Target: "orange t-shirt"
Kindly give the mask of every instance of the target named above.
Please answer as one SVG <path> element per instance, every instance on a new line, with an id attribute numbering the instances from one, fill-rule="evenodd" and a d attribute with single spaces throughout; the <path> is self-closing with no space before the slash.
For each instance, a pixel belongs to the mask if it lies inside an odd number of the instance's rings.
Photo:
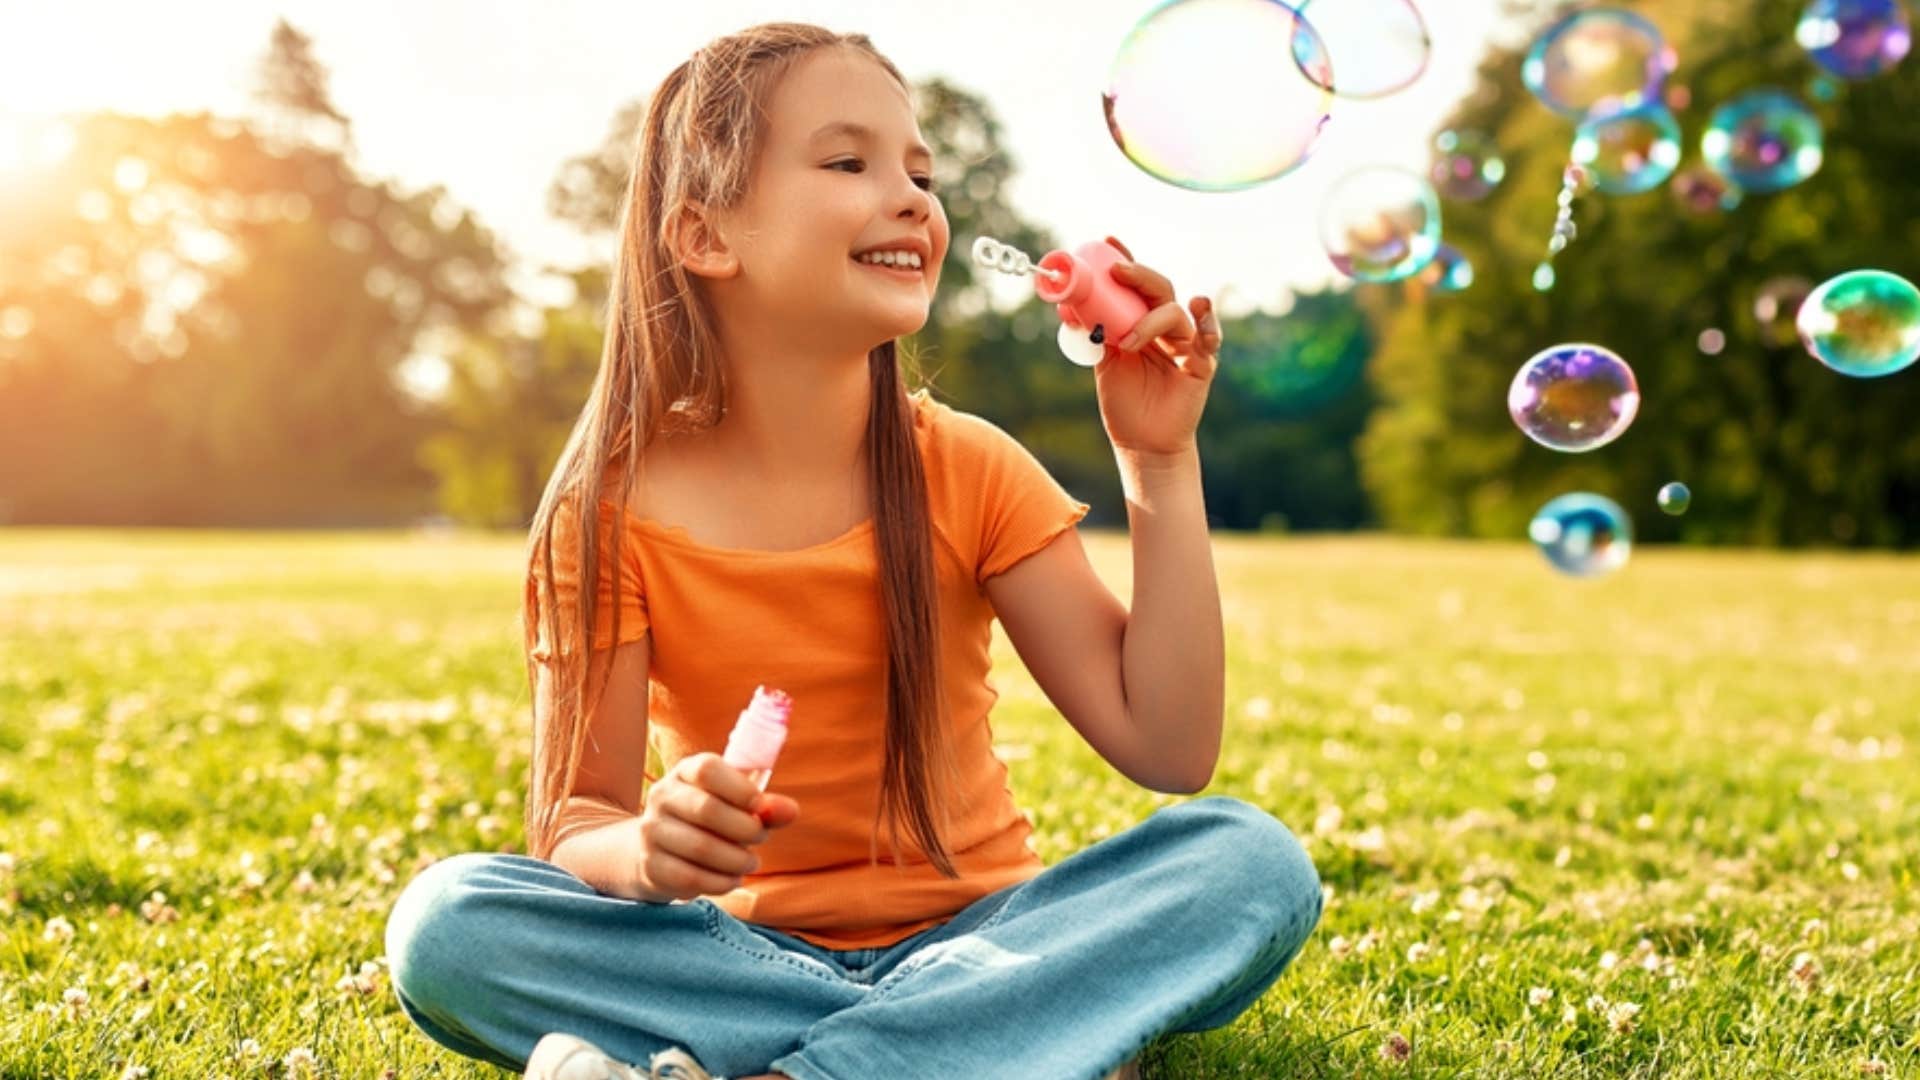
<path id="1" fill-rule="evenodd" d="M 1027 843 L 1033 827 L 1011 797 L 1005 765 L 991 750 L 990 710 L 998 695 L 989 678 L 992 609 L 983 584 L 1078 523 L 1091 507 L 1068 494 L 1023 445 L 989 420 L 936 403 L 925 389 L 911 395 L 931 514 L 950 736 L 963 788 L 951 801 L 953 829 L 942 834 L 959 879 L 944 878 L 927 862 L 905 827 L 900 830 L 901 864 L 895 864 L 882 822 L 872 848 L 883 766 L 886 716 L 884 643 L 872 519 L 809 549 L 776 552 L 718 548 L 695 542 L 681 529 L 642 519 L 607 497 L 599 505 L 601 551 L 609 550 L 612 527 L 624 528 L 620 644 L 653 634 L 649 694 L 649 726 L 665 769 L 689 753 L 722 752 L 735 719 L 760 684 L 786 691 L 794 699 L 788 736 L 767 788 L 797 800 L 800 817 L 755 849 L 762 863 L 735 891 L 709 899 L 730 914 L 835 950 L 886 946 L 949 919 L 974 900 L 1038 874 L 1045 866 Z M 611 648 L 613 574 L 600 571 L 594 648 Z M 571 548 L 556 531 L 556 586 L 578 588 L 579 575 L 559 560 Z"/>

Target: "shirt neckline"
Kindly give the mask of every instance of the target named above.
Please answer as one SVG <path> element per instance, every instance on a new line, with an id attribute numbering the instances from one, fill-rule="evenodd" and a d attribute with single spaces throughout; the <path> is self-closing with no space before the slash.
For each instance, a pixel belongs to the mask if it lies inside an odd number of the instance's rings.
<path id="1" fill-rule="evenodd" d="M 664 524 L 637 516 L 625 506 L 620 506 L 621 513 L 636 527 L 672 544 L 695 551 L 728 556 L 752 558 L 776 558 L 797 556 L 829 550 L 871 531 L 876 527 L 876 518 L 870 516 L 834 538 L 799 549 L 772 550 L 736 548 L 707 544 L 694 539 L 684 526 Z M 929 392 L 924 388 L 908 396 L 916 407 L 915 418 L 917 428 L 929 420 L 928 411 L 934 404 Z"/>
<path id="2" fill-rule="evenodd" d="M 869 517 L 836 537 L 820 543 L 797 549 L 774 550 L 734 548 L 708 544 L 696 540 L 681 525 L 667 525 L 637 517 L 626 511 L 628 519 L 637 526 L 672 544 L 697 551 L 733 556 L 757 558 L 774 558 L 796 556 L 830 549 L 870 531 L 875 525 L 874 519 Z"/>

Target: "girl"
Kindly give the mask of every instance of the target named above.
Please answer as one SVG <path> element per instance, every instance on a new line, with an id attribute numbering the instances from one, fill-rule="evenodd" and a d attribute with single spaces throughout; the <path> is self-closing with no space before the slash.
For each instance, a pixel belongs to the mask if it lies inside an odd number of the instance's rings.
<path id="1" fill-rule="evenodd" d="M 903 389 L 894 340 L 923 326 L 950 238 L 905 78 L 864 37 L 782 22 L 713 41 L 669 74 L 650 102 L 634 160 L 599 375 L 533 520 L 524 616 L 536 729 L 526 823 L 530 854 L 463 853 L 430 866 L 398 898 L 385 937 L 393 982 L 406 1016 L 445 1047 L 538 1077 L 866 1078 L 1135 1075 L 1131 1057 L 1159 1034 L 1226 1026 L 1279 976 L 1318 920 L 1322 896 L 1313 865 L 1284 825 L 1243 801 L 1217 796 L 1180 803 L 1049 868 L 1040 863 L 990 744 L 989 628 L 996 615 L 1049 700 L 1116 769 L 1153 791 L 1194 794 L 1217 762 L 1224 702 L 1223 636 L 1194 441 L 1221 337 L 1207 299 L 1182 309 L 1165 277 L 1128 259 L 1112 273 L 1149 300 L 1150 312 L 1095 368 L 1100 410 L 1127 492 L 1137 584 L 1131 614 L 1093 574 L 1075 526 L 1088 510 L 994 424 Z M 769 793 L 716 753 L 758 684 L 790 692 L 794 716 Z M 651 726 L 666 775 L 644 773 Z M 877 851 L 884 816 L 892 857 Z"/>

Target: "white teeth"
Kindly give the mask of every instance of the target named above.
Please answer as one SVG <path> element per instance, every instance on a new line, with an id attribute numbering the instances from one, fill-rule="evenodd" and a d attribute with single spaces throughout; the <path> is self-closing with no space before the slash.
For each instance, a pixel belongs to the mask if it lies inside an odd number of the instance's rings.
<path id="1" fill-rule="evenodd" d="M 901 252 L 870 252 L 855 257 L 858 261 L 919 269 L 922 264 L 918 253 L 903 251 Z"/>

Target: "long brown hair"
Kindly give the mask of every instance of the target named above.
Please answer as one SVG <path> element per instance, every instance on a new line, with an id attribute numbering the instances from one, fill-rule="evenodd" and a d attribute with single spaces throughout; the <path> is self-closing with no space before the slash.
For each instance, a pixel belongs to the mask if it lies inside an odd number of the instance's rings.
<path id="1" fill-rule="evenodd" d="M 860 34 L 837 34 L 812 25 L 780 22 L 760 25 L 709 43 L 667 75 L 646 109 L 622 214 L 601 360 L 590 394 L 555 466 L 531 525 L 522 623 L 529 681 L 535 687 L 533 749 L 525 822 L 531 855 L 549 859 L 576 779 L 590 710 L 606 687 L 588 687 L 586 648 L 602 579 L 613 581 L 612 640 L 619 636 L 623 528 L 611 529 L 611 551 L 600 552 L 599 506 L 610 467 L 619 471 L 613 503 L 625 506 L 639 472 L 641 453 L 655 434 L 707 428 L 724 412 L 725 388 L 713 310 L 668 245 L 666 224 L 694 205 L 719 210 L 743 200 L 761 142 L 766 95 L 785 72 L 811 49 L 828 46 L 856 49 L 873 58 L 912 95 L 905 77 Z M 931 781 L 933 767 L 954 776 L 940 684 L 935 574 L 925 478 L 895 341 L 887 341 L 868 352 L 871 405 L 864 439 L 887 649 L 885 765 L 874 830 L 884 814 L 897 861 L 903 819 L 931 864 L 947 877 L 958 877 L 940 837 L 949 785 Z M 553 536 L 556 512 L 581 524 L 570 538 L 583 586 L 562 597 L 554 588 Z M 545 702 L 539 693 L 535 662 L 550 664 L 553 691 Z"/>

